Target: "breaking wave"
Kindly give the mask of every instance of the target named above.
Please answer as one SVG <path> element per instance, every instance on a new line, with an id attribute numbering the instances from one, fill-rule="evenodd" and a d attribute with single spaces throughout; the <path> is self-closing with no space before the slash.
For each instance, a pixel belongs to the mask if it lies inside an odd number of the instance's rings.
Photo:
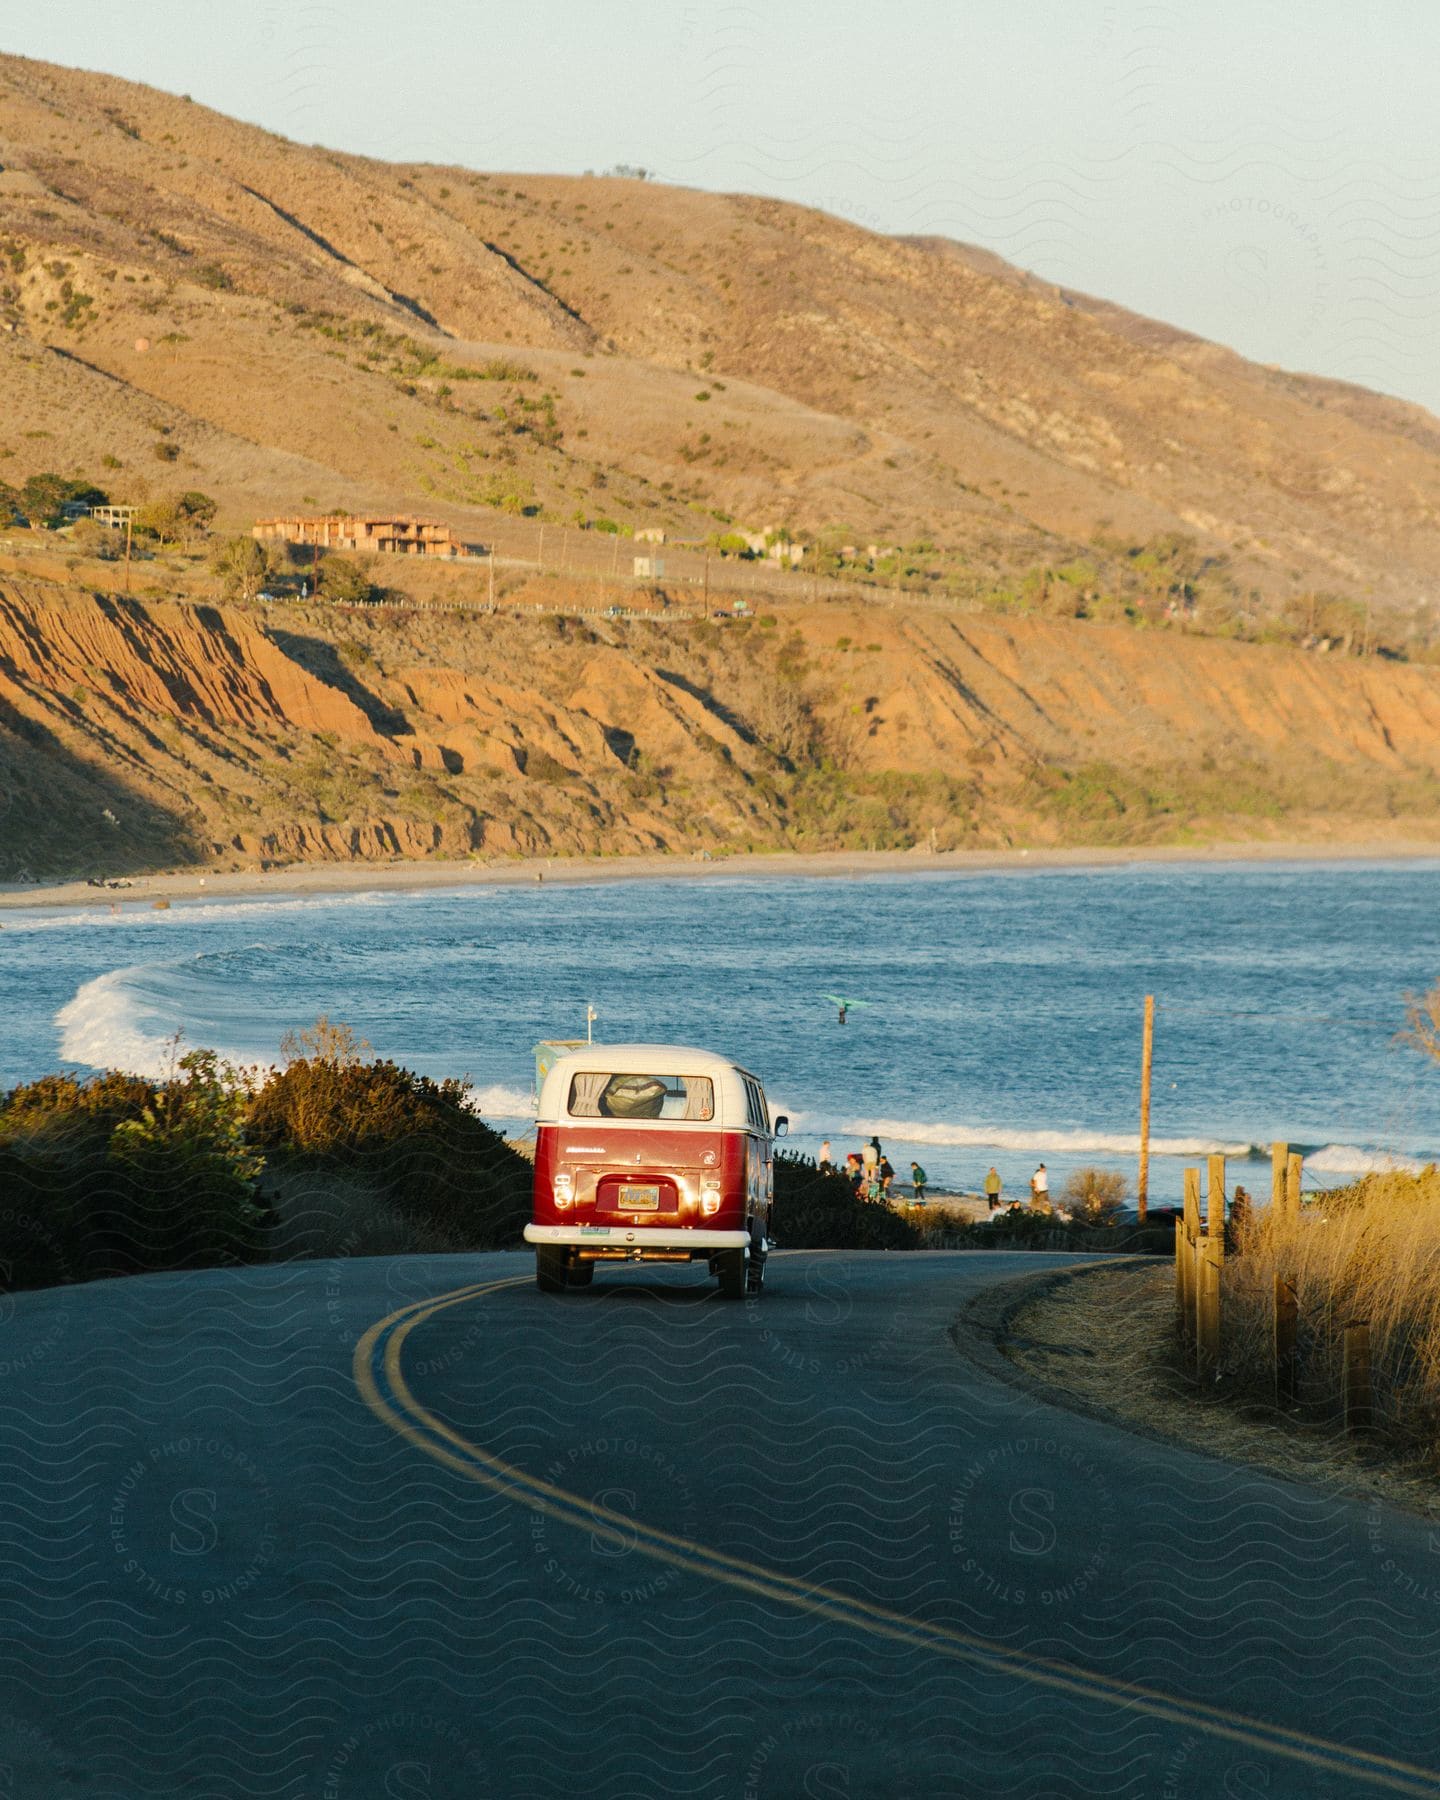
<path id="1" fill-rule="evenodd" d="M 1139 1134 L 1078 1129 L 1014 1130 L 989 1126 L 961 1127 L 915 1120 L 848 1121 L 832 1135 L 865 1140 L 874 1132 L 884 1141 L 902 1145 L 1028 1153 L 1066 1158 L 1100 1155 L 1133 1157 L 1139 1154 Z M 1373 1172 L 1419 1173 L 1434 1157 L 1367 1146 L 1292 1143 L 1290 1148 L 1304 1156 L 1306 1175 L 1327 1176 L 1360 1175 Z M 1220 1153 L 1230 1160 L 1270 1163 L 1271 1144 L 1195 1136 L 1151 1139 L 1151 1157 L 1197 1159 Z"/>
<path id="2" fill-rule="evenodd" d="M 1419 1175 L 1427 1165 L 1426 1159 L 1383 1150 L 1341 1145 L 1326 1145 L 1306 1158 L 1306 1171 L 1321 1174 L 1354 1174 L 1401 1172 Z"/>
<path id="3" fill-rule="evenodd" d="M 243 919 L 262 924 L 267 920 L 341 908 L 359 910 L 394 907 L 423 895 L 420 890 L 366 891 L 349 894 L 324 894 L 258 898 L 175 900 L 158 909 L 153 901 L 123 895 L 97 900 L 93 906 L 70 906 L 63 909 L 16 910 L 5 915 L 6 932 L 72 932 L 79 928 L 102 930 L 169 930 L 197 924 L 229 924 Z M 477 893 L 489 894 L 494 890 L 476 889 Z"/>
<path id="4" fill-rule="evenodd" d="M 289 963 L 306 952 L 257 945 L 117 968 L 84 983 L 55 1016 L 62 1061 L 102 1069 L 114 1068 L 153 1079 L 167 1078 L 177 1057 L 176 1036 L 181 1033 L 180 1053 L 203 1044 L 232 1063 L 269 1065 L 279 1060 L 281 1035 L 291 1023 L 267 997 L 284 991 Z M 536 1111 L 531 1090 L 502 1081 L 473 1088 L 469 1103 L 486 1121 L 532 1122 Z"/>
<path id="5" fill-rule="evenodd" d="M 847 1122 L 841 1130 L 867 1138 L 873 1133 L 886 1140 L 943 1147 L 1080 1154 L 1138 1155 L 1139 1133 L 1117 1133 L 1083 1129 L 1015 1130 L 994 1126 L 963 1127 L 937 1123 L 893 1120 Z M 1235 1160 L 1269 1155 L 1269 1148 L 1244 1141 L 1192 1137 L 1167 1139 L 1151 1138 L 1151 1156 L 1194 1157 L 1220 1153 Z"/>
<path id="6" fill-rule="evenodd" d="M 269 954 L 263 945 L 216 953 L 200 953 L 169 961 L 136 964 L 113 970 L 84 983 L 55 1016 L 62 1060 L 98 1068 L 113 1068 L 154 1079 L 167 1076 L 174 1061 L 176 1034 L 183 1036 L 182 1049 L 202 1044 L 234 1062 L 262 1059 L 277 1053 L 271 1045 L 234 1043 L 238 1021 L 230 1016 L 236 1010 L 225 989 L 248 974 L 247 964 Z"/>
<path id="7" fill-rule="evenodd" d="M 533 1122 L 536 1109 L 534 1096 L 531 1091 L 503 1084 L 493 1084 L 474 1089 L 469 1096 L 469 1104 L 488 1122 L 498 1119 L 507 1122 L 523 1121 Z"/>

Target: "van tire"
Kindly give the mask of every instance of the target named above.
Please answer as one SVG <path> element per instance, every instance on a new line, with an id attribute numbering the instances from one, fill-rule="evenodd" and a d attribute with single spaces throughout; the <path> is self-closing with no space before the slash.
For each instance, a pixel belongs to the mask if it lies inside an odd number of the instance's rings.
<path id="1" fill-rule="evenodd" d="M 747 1291 L 749 1254 L 747 1248 L 723 1251 L 715 1258 L 721 1296 L 729 1299 L 742 1299 Z"/>
<path id="2" fill-rule="evenodd" d="M 546 1247 L 536 1249 L 536 1285 L 540 1292 L 555 1293 L 564 1291 L 566 1284 L 565 1250 Z"/>
<path id="3" fill-rule="evenodd" d="M 596 1266 L 593 1261 L 584 1262 L 576 1261 L 568 1266 L 568 1285 L 572 1287 L 587 1287 L 592 1283 Z"/>
<path id="4" fill-rule="evenodd" d="M 746 1276 L 746 1292 L 753 1296 L 759 1296 L 763 1290 L 766 1257 L 762 1254 L 757 1254 L 752 1250 L 748 1260 Z"/>

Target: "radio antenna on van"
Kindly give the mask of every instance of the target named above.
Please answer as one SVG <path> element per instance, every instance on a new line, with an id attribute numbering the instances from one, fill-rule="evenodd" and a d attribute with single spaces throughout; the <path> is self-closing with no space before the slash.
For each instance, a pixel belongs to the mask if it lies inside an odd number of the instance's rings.
<path id="1" fill-rule="evenodd" d="M 593 1024 L 599 1016 L 592 1004 L 587 1003 L 586 1013 L 587 1033 L 587 1045 L 593 1044 Z"/>

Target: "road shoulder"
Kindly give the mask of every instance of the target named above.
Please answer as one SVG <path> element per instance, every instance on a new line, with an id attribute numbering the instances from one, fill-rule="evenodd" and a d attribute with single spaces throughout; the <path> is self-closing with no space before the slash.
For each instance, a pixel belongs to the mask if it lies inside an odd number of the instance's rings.
<path id="1" fill-rule="evenodd" d="M 1183 1373 L 1172 1352 L 1173 1266 L 1169 1258 L 1129 1257 L 1044 1271 L 995 1284 L 974 1298 L 950 1330 L 958 1351 L 993 1374 L 1041 1399 L 1147 1438 L 1353 1499 L 1380 1500 L 1432 1519 L 1440 1519 L 1440 1481 L 1419 1463 L 1356 1446 L 1337 1431 L 1298 1422 L 1242 1401 L 1204 1398 Z"/>

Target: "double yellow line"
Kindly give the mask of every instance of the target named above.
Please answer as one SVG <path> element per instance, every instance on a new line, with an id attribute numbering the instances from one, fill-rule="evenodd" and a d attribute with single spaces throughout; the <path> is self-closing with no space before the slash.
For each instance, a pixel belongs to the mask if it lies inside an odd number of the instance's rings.
<path id="1" fill-rule="evenodd" d="M 404 1347 L 411 1332 L 443 1312 L 529 1282 L 528 1276 L 471 1285 L 402 1307 L 370 1327 L 356 1346 L 352 1371 L 363 1400 L 375 1416 L 428 1457 L 468 1479 L 601 1540 L 769 1602 L 864 1633 L 1115 1710 L 1136 1714 L 1397 1794 L 1440 1800 L 1440 1774 L 1391 1758 L 1109 1676 L 1059 1659 L 1034 1656 L 965 1632 L 908 1617 L 821 1584 L 808 1582 L 642 1523 L 524 1471 L 472 1443 L 421 1407 L 407 1384 L 403 1368 Z"/>

